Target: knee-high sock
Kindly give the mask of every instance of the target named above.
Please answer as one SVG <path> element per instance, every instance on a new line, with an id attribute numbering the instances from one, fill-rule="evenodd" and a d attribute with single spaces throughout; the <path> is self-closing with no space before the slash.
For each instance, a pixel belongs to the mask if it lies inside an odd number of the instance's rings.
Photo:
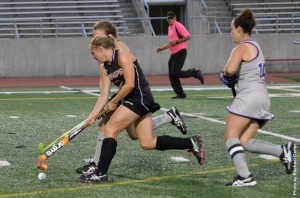
<path id="1" fill-rule="evenodd" d="M 105 138 L 102 143 L 102 147 L 101 151 L 100 158 L 98 165 L 98 174 L 99 174 L 103 175 L 107 173 L 108 170 L 112 160 L 116 152 L 117 145 L 117 141 L 113 138 Z"/>
<path id="2" fill-rule="evenodd" d="M 228 138 L 226 142 L 226 147 L 228 151 L 228 152 L 232 159 L 236 168 L 237 173 L 242 177 L 247 178 L 251 174 L 248 168 L 246 158 L 243 147 L 242 147 L 239 139 L 237 138 Z"/>
<path id="3" fill-rule="evenodd" d="M 164 114 L 153 118 L 152 123 L 153 121 L 153 130 L 157 129 L 159 127 L 164 124 L 169 123 L 173 120 L 172 119 L 167 113 Z"/>
<path id="4" fill-rule="evenodd" d="M 282 146 L 280 145 L 273 144 L 265 141 L 253 139 L 251 139 L 247 142 L 245 150 L 246 149 L 248 151 L 258 153 L 269 154 L 274 156 L 279 157 L 282 155 L 283 151 Z"/>
<path id="5" fill-rule="evenodd" d="M 96 165 L 98 165 L 98 164 L 100 157 L 101 150 L 102 146 L 102 143 L 105 137 L 105 135 L 101 132 L 99 132 L 97 140 L 96 148 L 94 156 L 94 158 L 93 158 Z"/>
<path id="6" fill-rule="evenodd" d="M 193 148 L 192 142 L 191 142 L 190 138 L 181 138 L 168 136 L 164 135 L 165 136 L 159 136 L 157 137 L 156 148 L 154 149 L 158 150 L 162 150 L 161 151 L 165 150 L 178 149 L 182 150 L 185 149 L 189 149 Z"/>

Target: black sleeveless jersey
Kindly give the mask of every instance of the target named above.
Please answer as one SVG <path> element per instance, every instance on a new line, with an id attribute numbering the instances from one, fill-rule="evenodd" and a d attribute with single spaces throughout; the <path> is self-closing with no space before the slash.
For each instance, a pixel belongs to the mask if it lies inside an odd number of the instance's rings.
<path id="1" fill-rule="evenodd" d="M 104 67 L 109 76 L 111 82 L 120 88 L 122 87 L 125 82 L 122 69 L 119 65 L 118 62 L 118 50 L 114 50 L 111 65 L 107 64 L 109 63 L 104 63 Z M 136 60 L 133 64 L 134 64 L 134 72 L 135 72 L 133 77 L 135 78 L 135 86 L 131 93 L 127 96 L 129 96 L 134 92 L 144 88 L 145 86 L 149 85 L 148 81 L 146 80 L 142 70 L 141 70 L 140 66 Z"/>

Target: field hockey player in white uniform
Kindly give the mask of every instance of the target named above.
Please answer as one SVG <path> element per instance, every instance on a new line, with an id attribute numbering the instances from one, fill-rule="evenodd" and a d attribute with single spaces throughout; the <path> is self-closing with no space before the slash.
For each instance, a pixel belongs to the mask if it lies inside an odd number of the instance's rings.
<path id="1" fill-rule="evenodd" d="M 254 186 L 258 183 L 254 179 L 248 167 L 244 151 L 249 151 L 255 153 L 260 153 L 272 155 L 280 158 L 286 169 L 286 174 L 291 174 L 293 171 L 294 160 L 293 156 L 294 152 L 294 143 L 290 142 L 284 145 L 278 145 L 260 140 L 254 139 L 257 132 L 266 122 L 273 119 L 274 115 L 269 112 L 270 100 L 265 83 L 265 60 L 260 47 L 257 42 L 253 41 L 250 36 L 253 28 L 255 25 L 255 20 L 253 14 L 249 8 L 241 11 L 240 15 L 233 19 L 231 25 L 231 34 L 234 41 L 237 45 L 232 51 L 223 71 L 220 76 L 221 81 L 226 85 L 233 89 L 236 83 L 237 89 L 237 93 L 231 105 L 227 107 L 228 113 L 226 120 L 225 132 L 226 147 L 230 156 L 232 159 L 236 168 L 237 175 L 232 182 L 225 185 L 230 186 Z"/>

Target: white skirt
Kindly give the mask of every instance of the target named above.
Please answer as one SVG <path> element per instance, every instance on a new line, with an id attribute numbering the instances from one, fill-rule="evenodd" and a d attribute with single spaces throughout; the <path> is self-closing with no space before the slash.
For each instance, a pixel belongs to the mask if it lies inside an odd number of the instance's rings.
<path id="1" fill-rule="evenodd" d="M 245 89 L 245 90 L 239 92 L 236 96 L 233 102 L 230 106 L 226 107 L 229 112 L 240 116 L 262 121 L 265 120 L 270 120 L 274 119 L 274 114 L 270 113 L 269 111 L 270 103 L 270 99 L 268 93 L 263 91 L 259 91 L 249 90 Z"/>

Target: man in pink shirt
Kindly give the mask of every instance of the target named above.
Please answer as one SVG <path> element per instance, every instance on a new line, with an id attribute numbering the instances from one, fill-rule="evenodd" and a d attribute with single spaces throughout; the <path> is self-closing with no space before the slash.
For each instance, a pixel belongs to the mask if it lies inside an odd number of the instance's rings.
<path id="1" fill-rule="evenodd" d="M 170 58 L 168 62 L 169 74 L 169 78 L 173 89 L 176 94 L 172 99 L 181 99 L 186 98 L 186 94 L 183 90 L 180 80 L 180 78 L 185 78 L 192 77 L 197 78 L 203 85 L 204 81 L 204 78 L 200 69 L 196 69 L 194 68 L 183 71 L 182 69 L 187 55 L 187 42 L 191 37 L 191 36 L 187 29 L 180 23 L 176 19 L 176 14 L 172 11 L 167 12 L 167 19 L 169 24 L 168 31 L 168 43 L 161 47 L 157 48 L 157 53 L 166 49 L 170 49 L 171 54 Z"/>

